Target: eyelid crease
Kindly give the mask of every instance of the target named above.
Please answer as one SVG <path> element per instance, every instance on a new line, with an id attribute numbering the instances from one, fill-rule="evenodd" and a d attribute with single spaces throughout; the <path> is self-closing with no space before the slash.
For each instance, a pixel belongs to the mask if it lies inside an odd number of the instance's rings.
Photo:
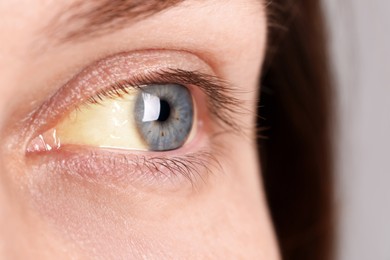
<path id="1" fill-rule="evenodd" d="M 171 83 L 180 84 L 185 86 L 192 85 L 198 87 L 207 96 L 208 102 L 207 101 L 208 107 L 212 115 L 216 117 L 221 125 L 227 127 L 228 129 L 224 128 L 224 130 L 232 130 L 236 133 L 242 133 L 242 125 L 239 121 L 239 115 L 243 114 L 244 110 L 239 99 L 233 95 L 238 91 L 227 82 L 217 77 L 196 71 L 189 71 L 178 69 L 167 69 L 156 72 L 153 72 L 142 74 L 127 80 L 122 80 L 115 83 L 106 88 L 99 91 L 87 99 L 84 103 L 91 104 L 99 104 L 106 98 L 115 99 L 127 94 L 133 89 L 142 89 L 143 86 L 151 84 L 164 84 Z"/>

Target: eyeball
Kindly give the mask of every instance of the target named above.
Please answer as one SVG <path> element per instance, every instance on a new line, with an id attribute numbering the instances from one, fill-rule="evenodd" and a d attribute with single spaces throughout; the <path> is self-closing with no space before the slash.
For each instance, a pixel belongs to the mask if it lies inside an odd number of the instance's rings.
<path id="1" fill-rule="evenodd" d="M 69 145 L 148 151 L 166 151 L 178 149 L 188 141 L 194 127 L 195 105 L 190 91 L 187 87 L 177 84 L 152 84 L 137 88 L 131 87 L 120 93 L 112 90 L 96 97 L 94 102 L 88 102 L 79 106 L 71 112 L 53 128 L 34 139 L 27 151 L 47 151 Z"/>

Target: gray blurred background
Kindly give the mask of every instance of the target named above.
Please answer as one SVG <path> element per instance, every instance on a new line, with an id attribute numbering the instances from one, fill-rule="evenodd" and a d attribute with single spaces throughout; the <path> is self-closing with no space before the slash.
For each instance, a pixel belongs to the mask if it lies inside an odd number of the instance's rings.
<path id="1" fill-rule="evenodd" d="M 390 260 L 390 81 L 390 0 L 323 0 L 329 26 L 333 69 L 335 73 L 337 86 L 336 92 L 337 96 L 336 101 L 337 120 L 336 137 L 337 166 L 336 178 L 337 188 L 336 201 L 338 213 L 338 239 L 337 260 Z"/>

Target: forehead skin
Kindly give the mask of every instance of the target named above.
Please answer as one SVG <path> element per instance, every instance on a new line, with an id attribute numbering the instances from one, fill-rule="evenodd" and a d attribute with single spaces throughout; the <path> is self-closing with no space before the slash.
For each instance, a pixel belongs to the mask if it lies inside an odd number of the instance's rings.
<path id="1" fill-rule="evenodd" d="M 215 176 L 215 182 L 203 192 L 192 196 L 179 211 L 164 199 L 152 197 L 148 201 L 158 209 L 165 202 L 168 206 L 160 220 L 153 222 L 132 222 L 131 208 L 121 196 L 121 203 L 109 208 L 109 195 L 105 201 L 108 207 L 92 208 L 79 202 L 89 200 L 81 189 L 70 189 L 68 199 L 60 200 L 53 194 L 46 193 L 46 197 L 34 196 L 42 190 L 29 191 L 31 184 L 22 178 L 29 173 L 23 162 L 25 142 L 15 143 L 25 119 L 66 82 L 85 67 L 106 57 L 120 53 L 141 50 L 174 50 L 188 52 L 198 57 L 208 64 L 218 76 L 240 89 L 240 94 L 248 111 L 255 111 L 258 80 L 266 44 L 266 25 L 264 5 L 256 0 L 215 0 L 151 1 L 149 6 L 131 8 L 131 4 L 144 1 L 98 1 L 89 7 L 88 0 L 79 5 L 75 1 L 31 0 L 2 0 L 0 4 L 0 208 L 0 258 L 19 258 L 58 259 L 71 257 L 78 258 L 96 256 L 125 258 L 131 255 L 141 258 L 185 258 L 189 256 L 200 259 L 227 257 L 257 259 L 278 259 L 277 248 L 259 178 L 258 163 L 253 141 L 226 140 L 231 150 L 229 158 L 234 158 L 235 163 L 223 165 L 226 173 Z M 131 245 L 118 242 L 132 237 L 133 233 L 143 234 L 150 240 L 144 241 L 131 240 Z M 253 125 L 255 114 L 249 113 L 242 118 L 249 125 Z M 52 210 L 51 214 L 44 214 L 35 208 L 35 204 Z M 54 191 L 57 184 L 51 183 Z M 106 194 L 90 193 L 96 196 Z"/>

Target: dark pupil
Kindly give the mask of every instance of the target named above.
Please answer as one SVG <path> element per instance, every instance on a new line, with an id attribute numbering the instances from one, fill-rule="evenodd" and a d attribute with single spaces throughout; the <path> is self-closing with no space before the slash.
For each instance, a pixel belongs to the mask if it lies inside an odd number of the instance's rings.
<path id="1" fill-rule="evenodd" d="M 158 118 L 158 121 L 162 121 L 163 122 L 169 119 L 171 112 L 171 108 L 168 102 L 164 100 L 160 100 L 160 114 Z"/>

